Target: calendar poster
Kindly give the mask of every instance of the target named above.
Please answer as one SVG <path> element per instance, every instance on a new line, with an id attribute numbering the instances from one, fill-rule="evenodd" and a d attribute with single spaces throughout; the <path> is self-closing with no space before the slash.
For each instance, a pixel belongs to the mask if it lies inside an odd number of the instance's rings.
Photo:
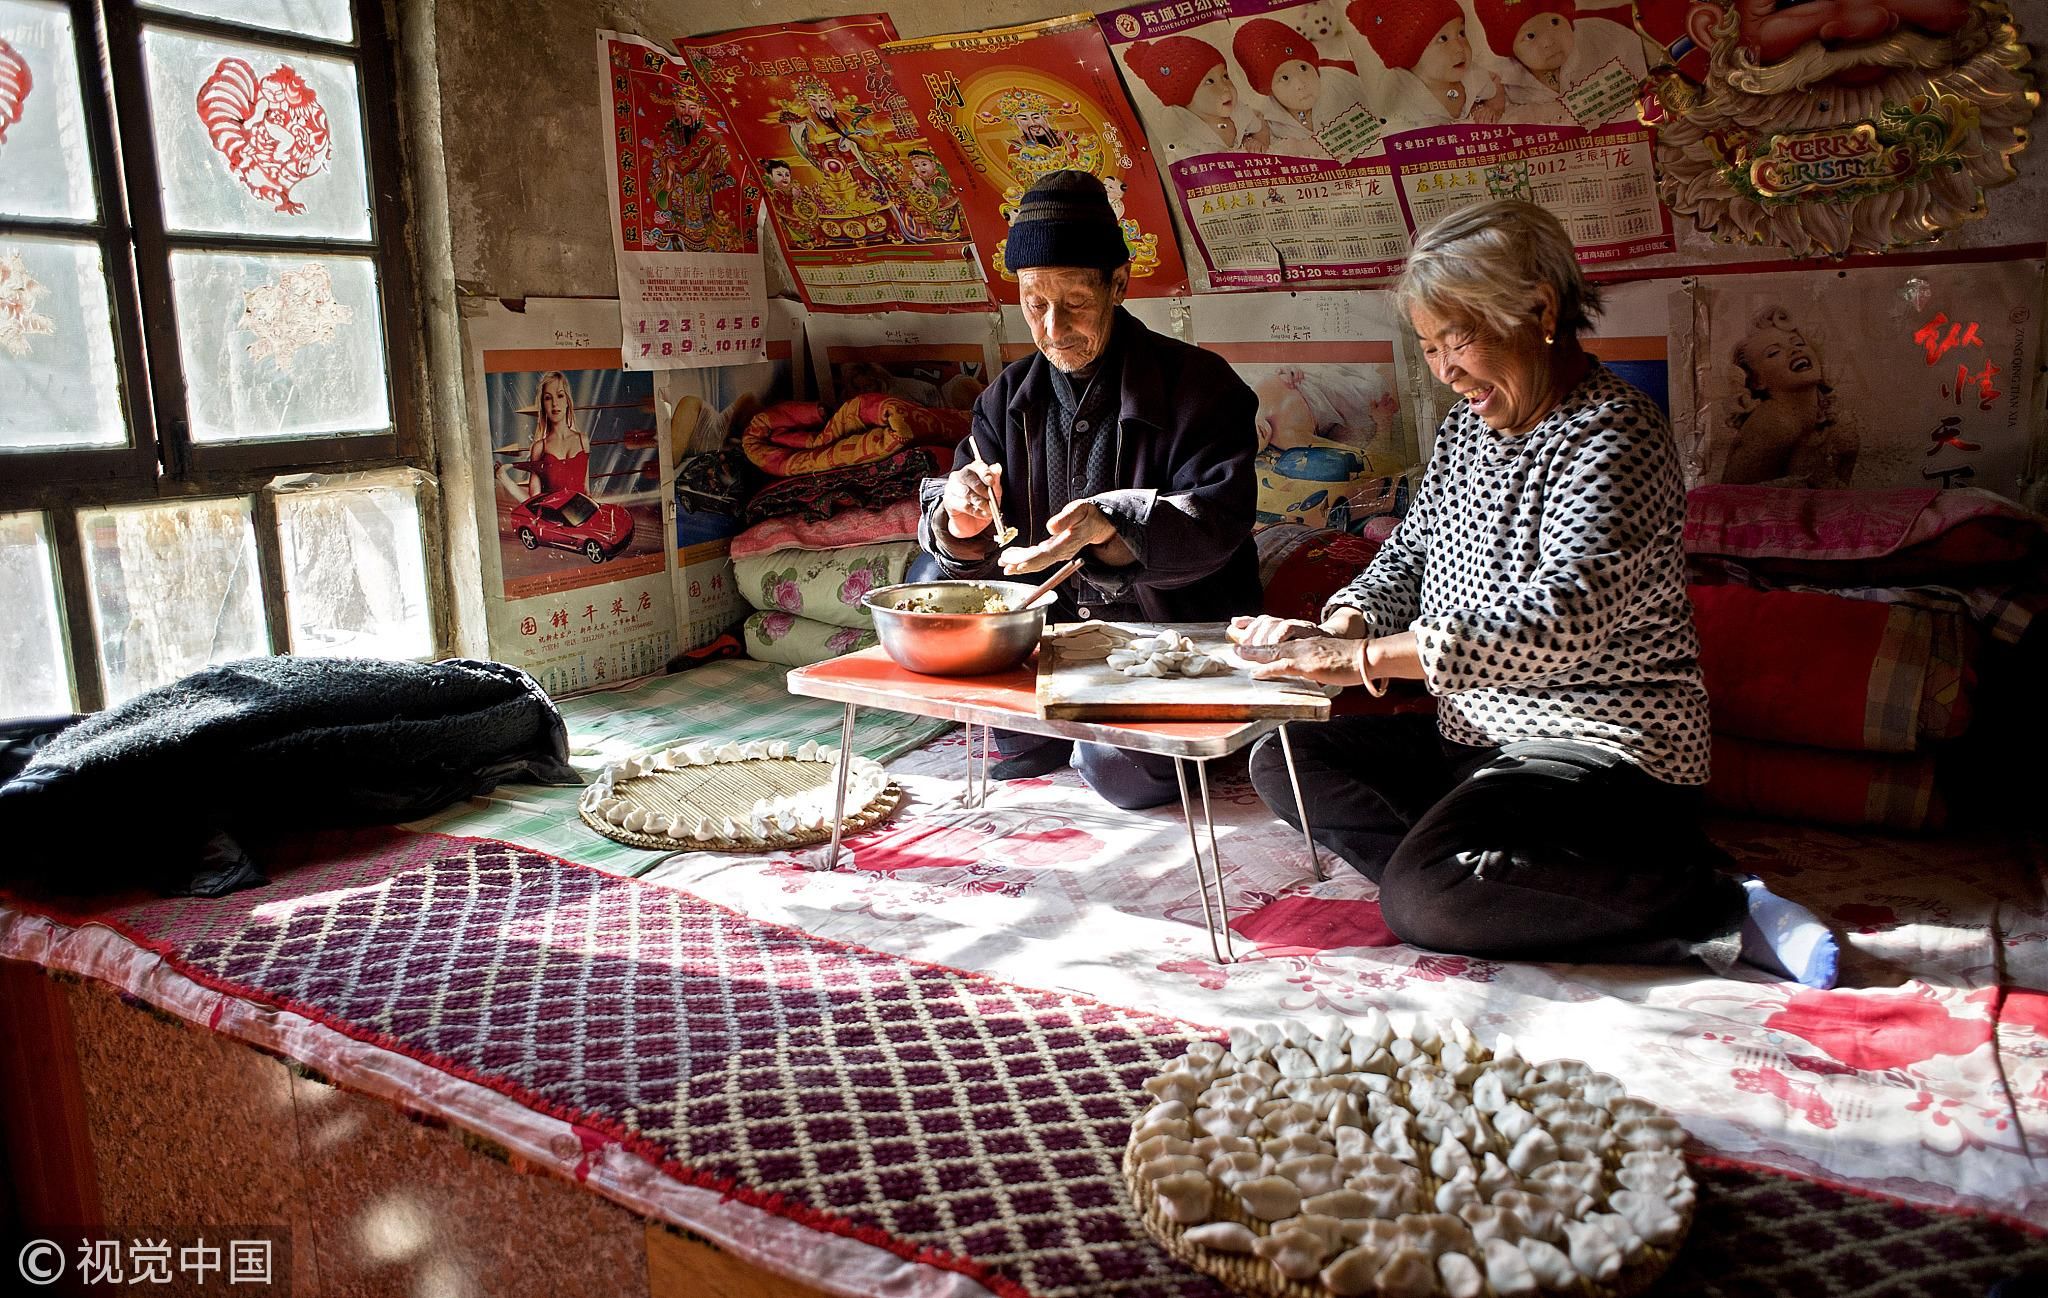
<path id="1" fill-rule="evenodd" d="M 1394 272 L 1408 249 L 1408 231 L 1380 142 L 1388 121 L 1374 110 L 1341 19 L 1330 0 L 1201 0 L 1197 3 L 1144 4 L 1099 15 L 1100 23 L 1186 225 L 1209 289 L 1247 289 L 1382 277 Z"/>
<path id="2" fill-rule="evenodd" d="M 673 508 L 674 592 L 681 651 L 700 647 L 741 622 L 749 611 L 734 583 L 730 552 L 731 538 L 744 529 L 743 508 L 760 479 L 741 449 L 741 439 L 752 417 L 768 406 L 796 398 L 804 388 L 804 328 L 801 309 L 784 299 L 771 302 L 763 360 L 671 375 L 659 394 L 667 422 L 664 461 Z"/>
<path id="3" fill-rule="evenodd" d="M 1493 198 L 1510 197 L 1534 202 L 1555 214 L 1570 234 L 1580 262 L 1589 264 L 1671 251 L 1674 247 L 1669 216 L 1657 198 L 1651 130 L 1637 124 L 1620 123 L 1591 131 L 1576 127 L 1450 125 L 1394 134 L 1385 143 L 1397 177 L 1401 199 L 1411 230 L 1422 230 L 1448 212 Z"/>
<path id="4" fill-rule="evenodd" d="M 648 370 L 738 363 L 761 358 L 764 337 L 765 285 L 757 231 L 760 191 L 750 177 L 736 134 L 685 62 L 638 38 L 602 30 L 597 34 L 607 155 L 626 370 Z"/>
<path id="5" fill-rule="evenodd" d="M 934 409 L 968 410 L 992 380 L 997 316 L 995 312 L 957 313 L 943 317 L 899 312 L 857 316 L 816 316 L 805 329 L 819 397 L 829 408 L 867 392 L 900 397 Z"/>
<path id="6" fill-rule="evenodd" d="M 956 180 L 976 250 L 997 300 L 1011 304 L 1018 300 L 1017 278 L 1004 261 L 1009 229 L 1024 192 L 1050 171 L 1084 170 L 1102 179 L 1130 252 L 1131 297 L 1164 296 L 1186 292 L 1186 277 L 1152 153 L 1114 70 L 1100 31 L 1091 16 L 1077 15 L 1028 25 L 891 43 L 883 51 L 897 82 L 931 130 L 930 139 Z"/>
<path id="7" fill-rule="evenodd" d="M 877 14 L 745 29 L 704 37 L 680 37 L 676 43 L 737 134 L 803 300 L 814 311 L 987 309 L 989 297 L 980 266 L 972 258 L 959 182 L 928 143 L 909 101 L 896 87 L 878 47 L 896 36 L 887 16 Z"/>
<path id="8" fill-rule="evenodd" d="M 478 529 L 489 655 L 530 671 L 553 696 L 603 688 L 663 670 L 675 651 L 676 625 L 662 521 L 660 449 L 653 374 L 626 370 L 622 363 L 616 302 L 528 299 L 520 311 L 492 301 L 466 320 L 470 409 L 479 412 L 471 492 Z"/>

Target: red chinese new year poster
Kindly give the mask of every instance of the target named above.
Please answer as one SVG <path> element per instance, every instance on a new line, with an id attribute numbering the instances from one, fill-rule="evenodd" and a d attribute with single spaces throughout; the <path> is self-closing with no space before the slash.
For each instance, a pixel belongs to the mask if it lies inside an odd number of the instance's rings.
<path id="1" fill-rule="evenodd" d="M 967 226 L 956 183 L 922 135 L 915 114 L 891 77 L 878 48 L 896 36 L 888 17 L 878 14 L 756 28 L 676 40 L 677 47 L 722 107 L 744 146 L 806 306 L 816 310 L 987 309 L 989 298 L 980 270 L 967 255 Z"/>
<path id="2" fill-rule="evenodd" d="M 1089 171 L 1102 179 L 1123 227 L 1131 258 L 1131 296 L 1166 296 L 1187 292 L 1187 277 L 1173 234 L 1169 210 L 1146 139 L 1114 70 L 1107 44 L 1091 16 L 1078 15 L 996 30 L 895 42 L 882 49 L 902 93 L 914 103 L 943 159 L 952 165 L 976 248 L 995 296 L 1004 303 L 1018 302 L 1015 275 L 1004 265 L 1004 247 L 1021 195 L 1040 177 L 1063 168 Z"/>
<path id="3" fill-rule="evenodd" d="M 634 37 L 600 30 L 601 96 L 608 110 L 606 140 L 626 369 L 659 369 L 747 363 L 763 357 L 766 286 L 756 230 L 760 194 L 729 125 L 684 61 Z"/>

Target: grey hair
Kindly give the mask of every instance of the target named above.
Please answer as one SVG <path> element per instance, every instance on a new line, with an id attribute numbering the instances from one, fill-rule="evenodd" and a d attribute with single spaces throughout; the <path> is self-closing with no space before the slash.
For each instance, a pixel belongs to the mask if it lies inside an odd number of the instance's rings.
<path id="1" fill-rule="evenodd" d="M 1526 200 L 1498 199 L 1451 212 L 1418 234 L 1403 272 L 1392 287 L 1396 306 L 1405 317 L 1419 306 L 1437 315 L 1469 320 L 1505 338 L 1530 321 L 1537 289 L 1546 282 L 1557 292 L 1559 335 L 1572 336 L 1591 328 L 1591 316 L 1601 310 L 1602 293 L 1582 278 L 1569 234 L 1551 212 Z"/>

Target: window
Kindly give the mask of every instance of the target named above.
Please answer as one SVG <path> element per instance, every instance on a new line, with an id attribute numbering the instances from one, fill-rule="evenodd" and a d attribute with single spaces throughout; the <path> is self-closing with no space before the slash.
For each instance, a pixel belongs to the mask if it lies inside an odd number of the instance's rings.
<path id="1" fill-rule="evenodd" d="M 0 689 L 0 717 L 100 707 L 223 659 L 270 652 L 425 657 L 436 648 L 423 545 L 433 506 L 411 415 L 413 318 L 403 245 L 390 52 L 377 0 L 0 0 L 0 594 L 10 615 L 0 645 L 12 650 Z"/>

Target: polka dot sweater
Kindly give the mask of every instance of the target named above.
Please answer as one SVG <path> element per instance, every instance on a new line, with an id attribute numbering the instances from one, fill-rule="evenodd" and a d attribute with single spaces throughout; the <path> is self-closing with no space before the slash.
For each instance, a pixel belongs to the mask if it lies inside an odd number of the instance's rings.
<path id="1" fill-rule="evenodd" d="M 1675 784 L 1704 784 L 1709 774 L 1709 723 L 1681 544 L 1684 496 L 1675 442 L 1664 416 L 1651 399 L 1596 362 L 1575 389 L 1536 427 L 1520 437 L 1497 434 L 1461 401 L 1447 416 L 1410 511 L 1363 574 L 1328 602 L 1361 610 L 1372 636 L 1415 631 L 1428 689 L 1439 698 L 1439 728 L 1452 741 L 1486 746 L 1540 738 L 1582 740 L 1619 752 L 1656 778 Z"/>

